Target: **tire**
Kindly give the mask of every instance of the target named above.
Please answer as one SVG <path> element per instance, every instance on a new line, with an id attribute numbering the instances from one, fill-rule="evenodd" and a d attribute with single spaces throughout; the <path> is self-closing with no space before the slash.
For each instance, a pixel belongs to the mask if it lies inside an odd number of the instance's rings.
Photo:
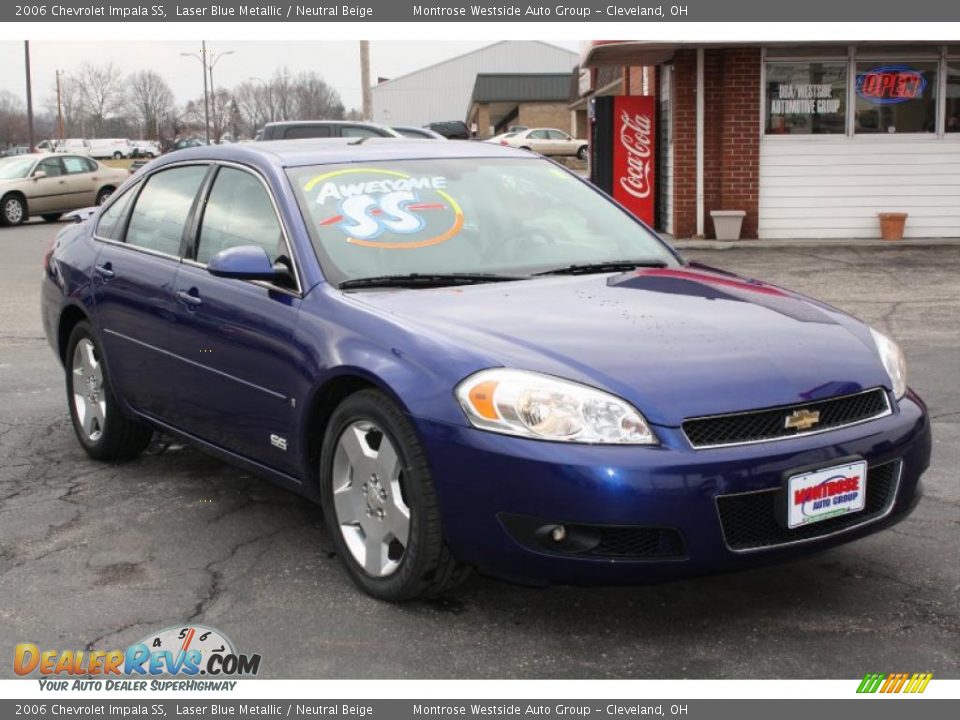
<path id="1" fill-rule="evenodd" d="M 118 160 L 123 159 L 123 155 L 121 152 L 117 151 L 113 153 L 113 158 L 114 160 Z"/>
<path id="2" fill-rule="evenodd" d="M 102 205 L 107 201 L 114 191 L 114 188 L 110 187 L 106 187 L 101 189 L 97 194 L 95 203 L 98 207 Z"/>
<path id="3" fill-rule="evenodd" d="M 7 226 L 19 225 L 25 222 L 28 218 L 28 211 L 25 200 L 17 195 L 11 194 L 4 197 L 0 203 L 0 224 Z"/>
<path id="4" fill-rule="evenodd" d="M 47 222 L 51 223 L 59 221 L 62 215 L 61 213 L 49 213 L 42 215 L 42 219 Z"/>
<path id="5" fill-rule="evenodd" d="M 352 580 L 366 593 L 378 599 L 397 602 L 439 595 L 461 583 L 469 574 L 469 568 L 457 562 L 444 542 L 437 496 L 424 452 L 409 421 L 388 396 L 376 390 L 362 390 L 346 398 L 334 411 L 327 426 L 321 453 L 319 479 L 325 523 L 334 546 Z M 403 506 L 407 511 L 405 544 L 401 532 L 394 531 L 404 525 Z M 351 462 L 351 457 L 361 458 L 359 463 Z M 371 546 L 379 552 L 365 552 Z"/>
<path id="6" fill-rule="evenodd" d="M 68 342 L 65 365 L 67 398 L 73 427 L 80 443 L 91 458 L 104 461 L 129 460 L 140 454 L 148 446 L 153 434 L 153 429 L 124 416 L 117 402 L 104 366 L 101 360 L 102 354 L 88 322 L 81 321 L 74 327 Z"/>
<path id="7" fill-rule="evenodd" d="M 585 160 L 587 156 L 588 146 L 583 146 L 578 149 L 576 156 L 580 160 Z"/>

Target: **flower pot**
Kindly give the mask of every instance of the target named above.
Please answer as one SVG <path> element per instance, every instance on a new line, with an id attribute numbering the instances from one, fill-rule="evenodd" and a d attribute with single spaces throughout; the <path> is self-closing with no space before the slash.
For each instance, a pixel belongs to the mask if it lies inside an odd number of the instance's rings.
<path id="1" fill-rule="evenodd" d="M 742 225 L 746 212 L 742 210 L 717 210 L 710 213 L 714 223 L 715 235 L 717 240 L 738 240 L 740 236 Z"/>
<path id="2" fill-rule="evenodd" d="M 878 213 L 881 230 L 881 237 L 885 240 L 903 240 L 905 223 L 908 217 L 908 213 Z"/>

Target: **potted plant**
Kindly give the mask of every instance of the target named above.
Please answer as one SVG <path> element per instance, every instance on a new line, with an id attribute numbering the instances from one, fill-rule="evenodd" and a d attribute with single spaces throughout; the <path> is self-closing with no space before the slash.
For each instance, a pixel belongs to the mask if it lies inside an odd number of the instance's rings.
<path id="1" fill-rule="evenodd" d="M 742 225 L 746 212 L 742 210 L 715 210 L 710 213 L 713 220 L 716 240 L 738 240 L 740 236 Z"/>
<path id="2" fill-rule="evenodd" d="M 905 223 L 908 217 L 908 213 L 887 212 L 887 213 L 878 213 L 880 224 L 882 240 L 903 240 Z"/>

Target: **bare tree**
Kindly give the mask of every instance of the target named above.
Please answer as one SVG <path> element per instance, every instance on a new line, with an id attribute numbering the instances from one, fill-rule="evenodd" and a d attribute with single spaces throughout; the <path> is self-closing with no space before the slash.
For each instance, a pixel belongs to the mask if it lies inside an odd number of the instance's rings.
<path id="1" fill-rule="evenodd" d="M 296 106 L 294 119 L 343 119 L 344 109 L 339 93 L 331 87 L 318 75 L 312 71 L 299 73 L 293 81 L 293 92 Z"/>
<path id="2" fill-rule="evenodd" d="M 27 138 L 26 115 L 25 106 L 19 97 L 6 90 L 0 92 L 0 147 L 25 143 Z"/>
<path id="3" fill-rule="evenodd" d="M 123 114 L 125 97 L 123 81 L 121 71 L 111 62 L 101 65 L 83 64 L 75 75 L 68 76 L 68 81 L 76 82 L 76 89 L 79 94 L 78 103 L 87 122 L 85 130 L 95 137 L 102 132 L 108 119 Z"/>
<path id="4" fill-rule="evenodd" d="M 174 96 L 167 82 L 156 72 L 152 70 L 142 70 L 132 74 L 127 80 L 129 109 L 133 112 L 140 126 L 143 136 L 161 139 L 161 121 L 170 112 L 174 105 Z"/>

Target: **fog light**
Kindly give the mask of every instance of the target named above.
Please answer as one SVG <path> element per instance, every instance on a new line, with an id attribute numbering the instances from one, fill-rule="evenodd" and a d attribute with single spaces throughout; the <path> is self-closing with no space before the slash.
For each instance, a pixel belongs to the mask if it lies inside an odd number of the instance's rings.
<path id="1" fill-rule="evenodd" d="M 567 532 L 565 527 L 561 525 L 556 526 L 552 529 L 550 534 L 553 541 L 559 543 L 564 541 L 567 536 Z"/>

